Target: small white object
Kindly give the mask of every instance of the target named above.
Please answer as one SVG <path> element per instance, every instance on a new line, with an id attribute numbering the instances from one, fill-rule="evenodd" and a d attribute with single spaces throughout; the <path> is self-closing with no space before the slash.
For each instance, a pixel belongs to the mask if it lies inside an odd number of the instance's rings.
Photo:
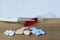
<path id="1" fill-rule="evenodd" d="M 14 33 L 17 34 L 23 34 L 24 32 L 24 30 L 23 29 L 19 29 Z"/>
<path id="2" fill-rule="evenodd" d="M 13 36 L 15 32 L 16 31 L 9 30 L 7 30 L 3 33 L 7 36 Z"/>
<path id="3" fill-rule="evenodd" d="M 25 30 L 24 33 L 26 35 L 30 35 L 31 31 L 30 33 L 30 30 Z"/>
<path id="4" fill-rule="evenodd" d="M 9 35 L 9 36 L 13 36 L 14 34 L 14 32 L 10 32 Z"/>
<path id="5" fill-rule="evenodd" d="M 9 35 L 9 30 L 7 30 L 3 33 L 7 36 Z"/>

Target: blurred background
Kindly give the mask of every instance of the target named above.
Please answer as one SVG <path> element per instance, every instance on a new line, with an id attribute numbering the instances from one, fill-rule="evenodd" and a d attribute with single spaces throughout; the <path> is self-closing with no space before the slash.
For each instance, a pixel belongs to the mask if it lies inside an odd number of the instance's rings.
<path id="1" fill-rule="evenodd" d="M 60 0 L 0 0 L 0 17 L 17 17 L 15 18 L 24 17 L 30 17 L 43 16 L 49 18 L 54 18 L 52 17 L 59 18 L 60 18 Z"/>

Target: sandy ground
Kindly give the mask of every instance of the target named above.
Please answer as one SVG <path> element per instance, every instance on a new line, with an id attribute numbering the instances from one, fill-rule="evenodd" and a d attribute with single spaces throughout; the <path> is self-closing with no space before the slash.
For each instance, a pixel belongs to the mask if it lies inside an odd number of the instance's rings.
<path id="1" fill-rule="evenodd" d="M 38 36 L 32 35 L 28 36 L 24 35 L 20 35 L 8 36 L 4 35 L 4 31 L 8 29 L 16 30 L 22 27 L 23 27 L 21 23 L 12 23 L 4 22 L 0 22 L 0 40 L 60 40 L 60 19 L 56 18 L 58 19 L 45 19 L 44 21 L 36 23 L 35 25 L 31 25 L 34 27 L 41 28 L 45 30 L 46 31 L 46 35 Z"/>

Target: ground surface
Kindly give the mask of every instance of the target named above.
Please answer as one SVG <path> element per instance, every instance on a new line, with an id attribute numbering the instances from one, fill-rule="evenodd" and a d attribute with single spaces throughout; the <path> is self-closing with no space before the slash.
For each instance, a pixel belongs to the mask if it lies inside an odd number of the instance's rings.
<path id="1" fill-rule="evenodd" d="M 37 24 L 31 26 L 35 26 L 35 27 L 44 29 L 46 31 L 46 35 L 38 36 L 32 35 L 28 36 L 24 35 L 15 35 L 11 37 L 9 36 L 4 35 L 4 31 L 8 29 L 16 30 L 24 26 L 21 25 L 21 23 L 10 23 L 6 22 L 8 23 L 4 22 L 0 22 L 0 40 L 60 40 L 60 19 L 56 18 L 58 19 L 46 19 L 42 22 L 38 22 Z"/>

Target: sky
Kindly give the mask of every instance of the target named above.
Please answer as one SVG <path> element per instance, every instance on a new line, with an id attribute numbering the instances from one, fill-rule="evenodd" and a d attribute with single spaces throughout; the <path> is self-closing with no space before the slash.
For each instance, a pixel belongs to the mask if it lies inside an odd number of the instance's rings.
<path id="1" fill-rule="evenodd" d="M 0 17 L 12 17 L 10 18 L 15 17 L 15 18 L 24 17 L 34 17 L 41 16 L 49 18 L 54 18 L 52 17 L 59 18 L 60 18 L 60 0 L 0 0 Z"/>

